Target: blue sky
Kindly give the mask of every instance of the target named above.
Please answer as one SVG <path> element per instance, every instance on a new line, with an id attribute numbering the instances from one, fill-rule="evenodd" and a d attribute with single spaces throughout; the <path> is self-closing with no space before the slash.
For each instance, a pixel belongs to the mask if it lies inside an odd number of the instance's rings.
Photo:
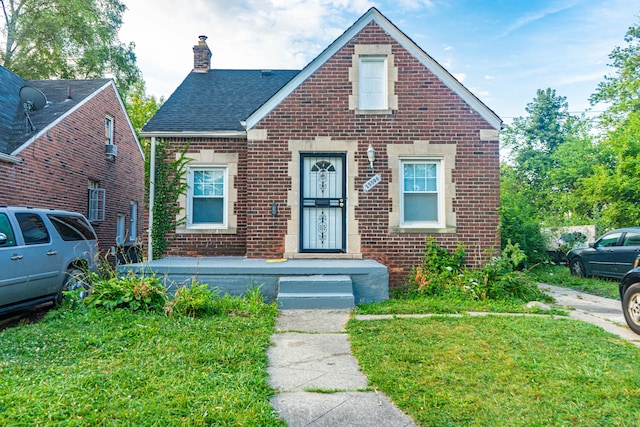
<path id="1" fill-rule="evenodd" d="M 636 0 L 559 0 L 555 1 L 519 0 L 400 0 L 390 1 L 342 0 L 124 0 L 128 8 L 120 34 L 121 42 L 135 42 L 138 60 L 149 94 L 168 97 L 190 71 L 193 65 L 192 47 L 201 34 L 209 36 L 207 41 L 213 53 L 212 68 L 301 69 L 372 6 L 376 7 L 407 35 L 508 123 L 515 117 L 526 115 L 525 106 L 535 98 L 536 90 L 550 87 L 569 101 L 570 111 L 578 113 L 590 108 L 588 99 L 604 76 L 611 73 L 608 56 L 614 47 L 624 45 L 624 35 L 629 27 L 640 23 L 640 3 Z"/>

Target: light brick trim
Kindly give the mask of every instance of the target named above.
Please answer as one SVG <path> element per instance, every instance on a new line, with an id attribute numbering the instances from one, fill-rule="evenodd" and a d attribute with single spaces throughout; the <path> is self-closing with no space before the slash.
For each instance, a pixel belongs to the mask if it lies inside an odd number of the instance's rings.
<path id="1" fill-rule="evenodd" d="M 218 153 L 211 149 L 203 149 L 195 153 L 187 153 L 186 157 L 192 160 L 187 165 L 188 168 L 197 167 L 218 167 L 223 166 L 227 168 L 227 180 L 226 184 L 227 204 L 227 228 L 188 228 L 186 224 L 176 227 L 176 234 L 236 234 L 238 221 L 237 216 L 234 211 L 234 207 L 238 201 L 238 196 L 235 184 L 235 179 L 238 174 L 238 167 L 239 157 L 237 153 Z M 187 194 L 180 196 L 178 200 L 180 211 L 176 218 L 177 219 L 186 217 L 187 201 Z M 176 153 L 176 159 L 180 156 Z"/>
<path id="2" fill-rule="evenodd" d="M 391 114 L 393 110 L 398 110 L 398 97 L 395 91 L 395 84 L 398 80 L 398 69 L 395 65 L 391 45 L 355 45 L 352 57 L 352 66 L 348 68 L 349 80 L 352 85 L 352 94 L 349 95 L 349 109 L 354 111 L 358 114 Z M 358 110 L 359 100 L 359 72 L 358 74 L 360 56 L 385 56 L 387 59 L 387 80 L 388 110 Z"/>
<path id="3" fill-rule="evenodd" d="M 285 239 L 284 258 L 317 258 L 319 254 L 299 253 L 299 233 L 300 221 L 299 217 L 300 211 L 299 203 L 300 187 L 300 152 L 325 152 L 346 153 L 347 180 L 346 185 L 347 197 L 346 201 L 347 215 L 347 250 L 345 254 L 331 254 L 331 258 L 343 258 L 358 259 L 362 258 L 361 245 L 358 222 L 355 218 L 355 211 L 358 204 L 358 192 L 355 184 L 358 171 L 358 167 L 355 157 L 358 146 L 358 141 L 349 141 L 333 140 L 329 137 L 317 137 L 312 140 L 292 140 L 288 142 L 288 149 L 291 155 L 288 165 L 288 173 L 292 180 L 292 186 L 287 195 L 287 202 L 291 209 L 291 217 L 288 221 Z M 326 254 L 322 254 L 322 258 L 327 258 Z"/>
<path id="4" fill-rule="evenodd" d="M 453 144 L 431 144 L 427 141 L 416 141 L 412 144 L 387 144 L 389 166 L 392 172 L 391 182 L 389 184 L 389 195 L 392 201 L 392 207 L 389 213 L 389 231 L 393 233 L 456 233 L 456 217 L 453 208 L 453 201 L 456 197 L 456 185 L 452 177 L 452 172 L 455 165 L 457 145 Z M 430 228 L 400 227 L 400 161 L 406 159 L 427 159 L 440 160 L 444 169 L 444 217 L 445 228 Z"/>

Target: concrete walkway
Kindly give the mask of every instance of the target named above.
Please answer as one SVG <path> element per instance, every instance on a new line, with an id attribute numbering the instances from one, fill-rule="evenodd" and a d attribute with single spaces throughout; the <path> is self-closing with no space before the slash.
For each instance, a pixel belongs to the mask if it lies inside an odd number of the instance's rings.
<path id="1" fill-rule="evenodd" d="M 637 346 L 640 347 L 640 335 L 635 334 L 627 325 L 623 315 L 621 303 L 619 299 L 604 298 L 565 288 L 553 286 L 545 284 L 539 284 L 540 289 L 556 299 L 555 305 L 567 311 L 571 317 L 597 325 L 609 332 L 619 336 Z"/>
<path id="2" fill-rule="evenodd" d="M 274 344 L 268 351 L 270 384 L 277 392 L 271 404 L 290 427 L 307 426 L 319 427 L 350 426 L 379 426 L 392 427 L 414 426 L 413 421 L 397 409 L 383 393 L 374 391 L 367 391 L 367 379 L 360 371 L 356 360 L 352 355 L 344 328 L 352 312 L 332 310 L 289 310 L 280 312 L 276 325 L 277 333 L 272 336 Z"/>

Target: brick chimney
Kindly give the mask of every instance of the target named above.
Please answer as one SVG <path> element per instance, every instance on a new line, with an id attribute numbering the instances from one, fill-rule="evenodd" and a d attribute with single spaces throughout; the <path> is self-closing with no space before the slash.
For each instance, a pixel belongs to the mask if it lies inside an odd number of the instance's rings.
<path id="1" fill-rule="evenodd" d="M 200 35 L 198 44 L 193 47 L 194 59 L 194 67 L 193 71 L 198 72 L 207 72 L 210 70 L 211 62 L 211 58 L 212 54 L 206 42 L 207 36 Z"/>

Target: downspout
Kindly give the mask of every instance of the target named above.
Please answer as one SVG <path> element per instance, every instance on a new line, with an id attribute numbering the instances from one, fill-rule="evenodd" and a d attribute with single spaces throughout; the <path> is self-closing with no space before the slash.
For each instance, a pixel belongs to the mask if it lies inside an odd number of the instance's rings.
<path id="1" fill-rule="evenodd" d="M 152 237 L 153 219 L 153 215 L 155 196 L 155 171 L 156 149 L 156 139 L 153 135 L 151 138 L 150 158 L 149 177 L 149 216 L 148 239 L 148 262 L 151 262 L 153 259 L 153 246 Z"/>

